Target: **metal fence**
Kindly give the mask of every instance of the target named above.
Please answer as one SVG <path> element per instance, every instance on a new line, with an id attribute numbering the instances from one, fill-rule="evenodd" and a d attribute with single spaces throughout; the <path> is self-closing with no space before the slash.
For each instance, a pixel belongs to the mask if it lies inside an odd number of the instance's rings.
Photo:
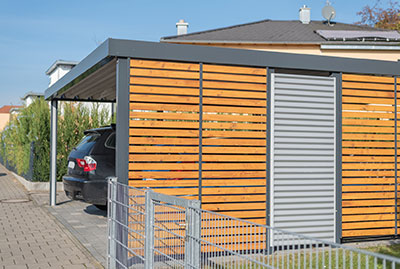
<path id="1" fill-rule="evenodd" d="M 110 180 L 109 189 L 109 235 L 108 262 L 109 268 L 400 268 L 400 259 L 385 255 L 370 252 L 285 231 L 212 212 L 201 209 L 199 201 L 195 200 L 189 200 L 162 194 L 149 190 L 136 189 Z"/>

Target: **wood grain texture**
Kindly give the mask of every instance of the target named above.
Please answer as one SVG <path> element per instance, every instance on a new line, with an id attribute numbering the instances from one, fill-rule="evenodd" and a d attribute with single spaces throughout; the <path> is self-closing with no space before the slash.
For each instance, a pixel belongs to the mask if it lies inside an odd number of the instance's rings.
<path id="1" fill-rule="evenodd" d="M 342 133 L 342 193 L 342 231 L 342 237 L 390 235 L 394 234 L 396 208 L 395 203 L 395 141 L 394 87 L 394 79 L 388 77 L 366 76 L 343 74 L 343 78 Z"/>

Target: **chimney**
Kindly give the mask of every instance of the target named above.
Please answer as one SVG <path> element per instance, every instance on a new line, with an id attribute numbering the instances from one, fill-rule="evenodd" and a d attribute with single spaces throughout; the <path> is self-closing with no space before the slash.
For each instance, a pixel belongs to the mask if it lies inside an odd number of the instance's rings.
<path id="1" fill-rule="evenodd" d="M 187 29 L 189 24 L 182 19 L 180 20 L 178 20 L 180 21 L 176 23 L 177 31 L 177 35 L 182 35 L 187 34 Z"/>
<path id="2" fill-rule="evenodd" d="M 299 20 L 304 24 L 309 24 L 310 22 L 310 8 L 308 8 L 305 4 L 301 9 L 300 7 L 299 14 Z"/>

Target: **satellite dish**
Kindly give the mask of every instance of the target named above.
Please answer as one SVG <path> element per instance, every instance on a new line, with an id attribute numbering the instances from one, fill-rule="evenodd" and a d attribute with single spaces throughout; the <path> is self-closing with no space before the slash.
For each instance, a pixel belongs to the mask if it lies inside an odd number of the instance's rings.
<path id="1" fill-rule="evenodd" d="M 322 9 L 322 13 L 323 17 L 327 20 L 329 25 L 330 25 L 330 21 L 334 19 L 336 16 L 336 12 L 334 8 L 327 1 L 327 5 Z"/>

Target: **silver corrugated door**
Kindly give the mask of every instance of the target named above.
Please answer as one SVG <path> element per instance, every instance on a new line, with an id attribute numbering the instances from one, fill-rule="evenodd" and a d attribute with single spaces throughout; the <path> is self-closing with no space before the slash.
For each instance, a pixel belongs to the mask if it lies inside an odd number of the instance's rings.
<path id="1" fill-rule="evenodd" d="M 271 226 L 317 238 L 333 241 L 335 237 L 335 94 L 336 82 L 334 77 L 327 77 L 280 74 L 274 73 L 271 78 L 271 167 L 270 171 L 271 185 Z"/>

